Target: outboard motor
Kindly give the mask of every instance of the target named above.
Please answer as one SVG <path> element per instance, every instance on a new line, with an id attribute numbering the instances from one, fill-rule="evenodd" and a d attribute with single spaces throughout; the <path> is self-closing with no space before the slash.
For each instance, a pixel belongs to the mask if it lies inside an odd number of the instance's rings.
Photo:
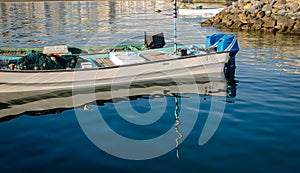
<path id="1" fill-rule="evenodd" d="M 218 52 L 225 51 L 229 51 L 229 59 L 225 66 L 224 73 L 225 71 L 225 76 L 229 81 L 234 81 L 235 71 L 236 67 L 235 62 L 235 56 L 239 50 L 238 42 L 235 35 L 228 35 L 221 33 L 217 33 L 206 37 L 206 48 L 211 49 L 213 49 Z"/>

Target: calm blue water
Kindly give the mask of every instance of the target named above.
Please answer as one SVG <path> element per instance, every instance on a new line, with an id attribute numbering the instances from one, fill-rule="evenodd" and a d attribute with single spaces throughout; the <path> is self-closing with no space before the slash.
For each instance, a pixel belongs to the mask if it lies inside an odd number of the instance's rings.
<path id="1" fill-rule="evenodd" d="M 135 172 L 275 172 L 299 172 L 300 148 L 300 87 L 299 66 L 300 58 L 300 45 L 298 36 L 263 34 L 239 31 L 234 33 L 238 38 L 241 49 L 237 56 L 236 79 L 240 82 L 230 88 L 230 97 L 216 96 L 209 96 L 193 93 L 179 93 L 178 102 L 173 95 L 155 95 L 160 89 L 154 88 L 158 85 L 138 87 L 142 90 L 130 90 L 130 98 L 125 97 L 108 100 L 103 96 L 99 98 L 97 107 L 95 103 L 87 104 L 91 110 L 83 110 L 82 106 L 73 109 L 68 107 L 65 100 L 59 108 L 50 106 L 71 95 L 67 94 L 59 94 L 49 97 L 36 97 L 16 99 L 14 103 L 20 105 L 25 102 L 34 102 L 25 108 L 16 106 L 12 111 L 19 112 L 17 117 L 6 116 L 0 124 L 1 135 L 0 140 L 0 172 L 106 172 L 110 171 Z M 139 33 L 143 31 L 143 26 L 148 25 L 151 21 L 155 24 L 148 27 L 154 28 L 160 26 L 164 33 L 172 29 L 172 21 L 156 23 L 159 18 L 172 19 L 164 10 L 172 9 L 172 5 L 158 1 L 142 1 L 134 4 L 135 1 L 113 1 L 109 3 L 85 2 L 79 5 L 74 2 L 64 3 L 60 2 L 46 3 L 47 8 L 54 10 L 54 6 L 63 6 L 65 15 L 58 17 L 60 22 L 55 23 L 55 28 L 59 31 L 54 33 L 43 21 L 54 22 L 55 11 L 45 12 L 38 18 L 29 18 L 41 12 L 30 13 L 25 8 L 26 18 L 29 22 L 33 20 L 46 30 L 41 30 L 30 25 L 26 28 L 21 24 L 24 19 L 14 20 L 20 17 L 18 9 L 21 3 L 1 3 L 1 32 L 15 33 L 19 30 L 25 30 L 30 34 L 25 36 L 11 35 L 1 37 L 1 46 L 33 46 L 37 43 L 30 43 L 25 40 L 39 40 L 45 44 L 53 44 L 60 39 L 64 44 L 75 43 L 84 43 L 84 38 L 95 33 L 104 37 L 96 37 L 94 42 L 88 42 L 92 45 L 98 43 L 109 44 L 108 37 L 117 38 L 122 35 L 126 43 L 128 34 L 132 27 L 132 33 Z M 214 105 L 224 105 L 224 109 L 219 110 L 222 114 L 220 123 L 212 137 L 203 145 L 198 144 L 199 137 L 203 131 L 207 118 L 214 118 Z M 205 34 L 210 34 L 221 31 L 213 27 L 200 28 L 197 23 L 199 19 L 184 18 L 180 22 L 189 24 L 187 28 L 191 28 L 202 32 L 202 34 L 187 32 L 178 32 L 182 35 L 186 35 L 189 39 L 179 40 L 183 43 L 187 40 L 193 41 L 203 39 Z M 107 128 L 106 124 L 117 133 L 128 138 L 140 141 L 154 139 L 170 130 L 171 136 L 165 140 L 135 147 L 116 142 Z M 92 12 L 94 8 L 104 9 L 112 5 L 111 3 L 115 3 L 115 12 L 107 13 L 116 18 L 103 20 L 104 24 L 111 23 L 115 31 L 109 29 L 105 31 L 91 25 L 90 20 L 86 20 L 85 15 L 98 22 L 94 25 L 100 25 L 100 19 Z M 144 153 L 167 152 L 154 158 L 143 160 L 122 159 L 106 152 L 97 146 L 109 148 L 117 148 L 118 153 L 124 153 L 128 156 Z M 73 30 L 66 37 L 57 38 L 61 33 L 60 27 L 69 28 L 61 30 L 68 32 L 72 27 L 70 18 L 77 21 L 78 16 L 82 19 L 80 24 L 81 30 L 77 32 Z M 181 123 L 177 128 L 185 135 L 178 141 L 182 142 L 176 151 L 176 139 L 179 135 L 176 131 L 175 121 L 176 103 L 179 103 L 178 113 Z M 46 107 L 46 111 L 33 111 L 35 105 Z M 95 112 L 102 116 L 106 123 L 102 123 L 93 115 Z M 159 7 L 163 9 L 163 13 L 153 13 L 154 9 Z M 86 135 L 82 126 L 90 128 L 90 135 Z M 140 125 L 131 123 L 135 120 L 148 124 Z M 43 4 L 37 3 L 25 3 L 30 7 Z M 138 40 L 138 34 L 131 34 L 134 41 Z M 173 146 L 170 151 L 166 151 L 164 147 L 169 145 Z M 90 141 L 91 137 L 95 137 L 97 141 Z M 90 5 L 90 12 L 84 5 Z M 11 26 L 19 26 L 16 30 Z M 82 30 L 87 27 L 90 31 Z M 162 87 L 169 89 L 168 85 Z M 137 30 L 134 26 L 140 26 Z M 152 122 L 154 116 L 156 121 Z M 125 5 L 129 3 L 130 7 Z"/>

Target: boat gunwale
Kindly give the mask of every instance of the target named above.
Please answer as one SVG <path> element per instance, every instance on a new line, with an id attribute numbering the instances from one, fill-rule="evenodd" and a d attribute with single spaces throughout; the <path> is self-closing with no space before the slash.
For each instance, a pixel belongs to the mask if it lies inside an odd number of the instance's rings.
<path id="1" fill-rule="evenodd" d="M 229 53 L 229 51 L 220 51 L 222 52 L 217 52 L 209 53 L 194 55 L 190 55 L 167 59 L 158 60 L 152 61 L 148 61 L 137 63 L 132 64 L 118 65 L 103 67 L 88 68 L 84 69 L 79 68 L 73 69 L 63 69 L 45 70 L 8 70 L 0 69 L 0 72 L 9 73 L 43 73 L 56 72 L 54 73 L 61 72 L 70 72 L 83 71 L 102 70 L 115 68 L 126 67 L 142 65 L 147 64 L 155 63 L 160 62 L 175 61 L 184 59 L 191 58 L 201 57 L 209 55 L 214 55 L 226 53 Z"/>

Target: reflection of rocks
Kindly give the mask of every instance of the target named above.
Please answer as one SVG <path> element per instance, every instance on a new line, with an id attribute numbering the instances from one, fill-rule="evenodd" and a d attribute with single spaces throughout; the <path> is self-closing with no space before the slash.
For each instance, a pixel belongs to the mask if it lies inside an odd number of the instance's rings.
<path id="1" fill-rule="evenodd" d="M 0 32 L 0 37 L 10 37 L 12 34 L 8 31 L 4 31 L 6 32 Z"/>
<path id="2" fill-rule="evenodd" d="M 39 43 L 44 44 L 44 42 L 40 40 L 27 40 L 26 43 Z"/>
<path id="3" fill-rule="evenodd" d="M 237 2 L 233 2 L 231 6 L 229 6 L 222 11 L 214 17 L 208 19 L 201 24 L 202 26 L 209 25 L 213 25 L 219 27 L 234 29 L 253 30 L 264 30 L 268 31 L 285 33 L 296 34 L 300 34 L 300 0 L 259 0 L 238 0 Z"/>
<path id="4" fill-rule="evenodd" d="M 257 64 L 263 63 L 267 68 L 272 69 L 279 71 L 283 71 L 287 73 L 296 74 L 300 74 L 300 35 L 282 34 L 283 33 L 272 34 L 274 33 L 255 31 L 242 30 L 235 33 L 239 39 L 239 43 L 244 59 L 239 59 L 240 57 L 236 57 L 242 62 L 247 64 L 251 67 L 261 70 L 269 70 L 265 68 L 258 68 Z"/>

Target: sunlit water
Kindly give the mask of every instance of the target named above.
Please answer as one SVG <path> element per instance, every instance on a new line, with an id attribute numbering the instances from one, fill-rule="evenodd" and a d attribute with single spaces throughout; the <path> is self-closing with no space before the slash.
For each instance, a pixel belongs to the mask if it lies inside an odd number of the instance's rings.
<path id="1" fill-rule="evenodd" d="M 227 97 L 191 93 L 179 94 L 179 118 L 183 122 L 177 127 L 183 132 L 191 126 L 191 132 L 185 135 L 177 151 L 175 148 L 177 135 L 175 126 L 176 98 L 171 95 L 155 95 L 158 90 L 152 91 L 150 84 L 139 87 L 143 94 L 130 89 L 131 98 L 124 97 L 112 100 L 100 98 L 96 107 L 94 103 L 89 104 L 91 110 L 85 110 L 81 107 L 75 108 L 67 107 L 67 101 L 60 107 L 51 107 L 55 101 L 45 102 L 45 97 L 21 99 L 15 99 L 13 104 L 18 105 L 30 101 L 47 109 L 43 111 L 36 111 L 31 107 L 13 109 L 17 116 L 6 116 L 0 124 L 1 137 L 0 162 L 0 172 L 106 172 L 110 171 L 137 172 L 298 172 L 300 156 L 300 90 L 299 86 L 300 46 L 299 36 L 295 36 L 264 33 L 238 31 L 233 33 L 237 35 L 241 51 L 237 55 L 237 64 L 236 79 L 240 82 L 235 86 L 231 86 Z M 172 4 L 168 1 L 143 0 L 139 1 L 64 2 L 8 3 L 0 3 L 0 31 L 1 35 L 0 47 L 30 47 L 61 44 L 80 46 L 114 45 L 124 43 L 143 43 L 144 30 L 148 33 L 164 32 L 168 46 L 173 42 Z M 90 115 L 94 111 L 98 111 L 113 130 L 121 135 L 137 140 L 152 139 L 169 131 L 173 131 L 174 138 L 159 144 L 174 144 L 174 149 L 160 156 L 151 159 L 138 161 L 122 159 L 107 153 L 97 147 L 86 135 L 80 125 L 77 113 L 86 113 L 87 117 L 86 122 L 94 131 L 108 148 L 117 146 L 121 150 L 135 151 L 113 141 L 103 124 L 97 124 L 97 120 Z M 200 27 L 199 22 L 204 19 L 179 17 L 178 22 L 178 43 L 183 44 L 204 43 L 205 36 L 222 31 L 212 27 Z M 213 111 L 213 104 L 225 105 L 220 124 L 210 140 L 202 146 L 197 143 L 207 120 Z M 161 116 L 157 122 L 140 126 L 129 122 L 118 115 L 128 115 L 133 110 L 142 115 L 149 112 L 156 116 Z M 49 96 L 53 99 L 66 98 L 68 93 Z M 149 146 L 140 146 L 150 153 L 158 150 Z M 198 115 L 195 123 L 191 119 L 194 115 Z M 161 9 L 162 13 L 155 13 L 154 9 Z M 125 117 L 135 119 L 133 114 Z M 162 88 L 170 88 L 169 84 Z M 8 105 L 1 105 L 2 109 Z M 222 32 L 230 33 L 224 29 Z M 195 105 L 199 101 L 200 105 Z"/>

